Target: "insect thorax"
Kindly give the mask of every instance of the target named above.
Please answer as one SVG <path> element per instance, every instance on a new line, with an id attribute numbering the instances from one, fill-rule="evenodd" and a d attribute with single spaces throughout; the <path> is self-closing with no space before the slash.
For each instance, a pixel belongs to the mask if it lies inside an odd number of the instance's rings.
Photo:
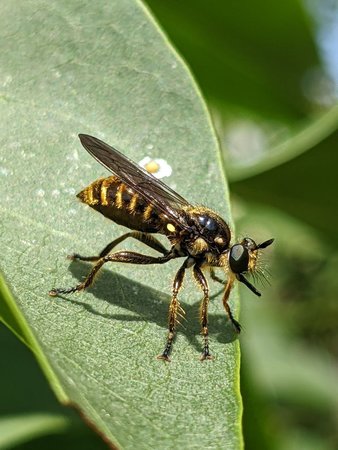
<path id="1" fill-rule="evenodd" d="M 213 254 L 216 256 L 226 251 L 229 247 L 231 236 L 230 229 L 224 220 L 218 215 L 208 208 L 202 207 L 192 207 L 192 206 L 185 209 L 190 227 L 191 231 L 190 239 L 187 239 L 187 249 L 190 255 L 197 256 L 209 253 Z"/>

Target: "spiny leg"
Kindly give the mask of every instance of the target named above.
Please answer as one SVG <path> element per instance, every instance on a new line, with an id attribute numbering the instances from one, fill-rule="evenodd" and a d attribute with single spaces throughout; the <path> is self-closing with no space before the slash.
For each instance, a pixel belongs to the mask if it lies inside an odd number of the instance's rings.
<path id="1" fill-rule="evenodd" d="M 210 270 L 210 274 L 212 279 L 217 282 L 223 285 L 226 285 L 226 281 L 225 281 L 216 275 L 215 271 L 211 266 Z"/>
<path id="2" fill-rule="evenodd" d="M 121 236 L 110 243 L 102 250 L 98 256 L 90 256 L 88 257 L 77 254 L 76 253 L 68 256 L 69 259 L 74 260 L 88 261 L 95 262 L 109 254 L 113 248 L 128 238 L 131 237 L 141 242 L 159 252 L 163 254 L 167 254 L 168 250 L 162 245 L 160 241 L 159 241 L 149 233 L 144 233 L 137 231 L 132 231 L 134 232 L 129 232 Z"/>
<path id="3" fill-rule="evenodd" d="M 54 296 L 61 294 L 69 294 L 74 292 L 83 290 L 87 288 L 92 284 L 97 273 L 106 262 L 117 262 L 139 264 L 162 264 L 166 262 L 175 257 L 172 253 L 168 253 L 167 255 L 159 257 L 154 257 L 133 252 L 124 251 L 120 251 L 112 254 L 107 255 L 98 260 L 85 280 L 74 287 L 68 288 L 55 288 L 49 291 L 49 295 Z"/>
<path id="4" fill-rule="evenodd" d="M 175 335 L 175 331 L 177 320 L 177 315 L 184 315 L 185 313 L 181 307 L 179 302 L 177 298 L 178 294 L 183 282 L 185 271 L 188 266 L 190 262 L 190 258 L 187 258 L 181 267 L 176 274 L 173 285 L 173 289 L 172 298 L 169 307 L 169 311 L 168 326 L 169 330 L 166 345 L 164 350 L 162 354 L 158 356 L 158 359 L 162 359 L 166 361 L 170 361 L 169 357 L 172 347 L 173 342 Z"/>
<path id="5" fill-rule="evenodd" d="M 209 290 L 207 281 L 199 266 L 195 265 L 193 269 L 193 273 L 196 280 L 199 285 L 203 291 L 204 295 L 200 308 L 200 318 L 202 329 L 202 334 L 204 338 L 204 344 L 203 351 L 201 356 L 201 360 L 209 359 L 213 359 L 209 349 L 208 326 L 208 314 L 209 294 Z"/>
<path id="6" fill-rule="evenodd" d="M 234 283 L 234 278 L 230 276 L 227 282 L 225 290 L 223 296 L 223 304 L 226 311 L 230 320 L 232 323 L 237 333 L 240 333 L 241 329 L 239 322 L 235 320 L 231 311 L 230 306 L 228 303 L 230 293 Z"/>

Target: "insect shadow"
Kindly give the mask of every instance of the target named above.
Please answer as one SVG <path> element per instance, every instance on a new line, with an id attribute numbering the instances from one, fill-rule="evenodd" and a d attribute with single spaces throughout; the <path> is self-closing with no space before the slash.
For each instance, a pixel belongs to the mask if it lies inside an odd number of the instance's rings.
<path id="1" fill-rule="evenodd" d="M 169 302 L 171 297 L 162 292 L 145 285 L 129 279 L 117 273 L 105 269 L 101 269 L 98 279 L 94 286 L 89 289 L 95 297 L 103 300 L 109 303 L 129 310 L 137 315 L 125 313 L 109 314 L 102 313 L 98 311 L 90 304 L 85 300 L 85 292 L 82 292 L 80 300 L 75 300 L 69 297 L 60 297 L 77 305 L 81 304 L 85 309 L 94 314 L 110 320 L 153 322 L 164 329 L 164 336 L 166 333 Z M 181 296 L 180 303 L 186 314 L 185 316 L 186 320 L 180 319 L 181 324 L 178 328 L 178 332 L 185 335 L 189 342 L 196 350 L 200 351 L 202 347 L 202 338 L 200 334 L 199 313 L 199 300 L 193 304 L 189 304 L 184 301 L 184 294 Z M 209 330 L 211 338 L 216 340 L 221 343 L 230 343 L 237 339 L 238 335 L 224 312 L 224 314 L 209 313 Z M 73 276 L 81 282 L 88 271 L 89 264 L 78 261 L 70 264 L 69 268 Z M 215 300 L 219 302 L 219 298 L 215 299 L 219 292 L 210 297 L 210 308 Z"/>

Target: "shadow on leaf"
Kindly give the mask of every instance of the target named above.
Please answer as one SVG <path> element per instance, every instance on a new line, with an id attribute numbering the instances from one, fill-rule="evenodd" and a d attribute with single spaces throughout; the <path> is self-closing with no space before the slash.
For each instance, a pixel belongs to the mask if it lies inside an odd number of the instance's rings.
<path id="1" fill-rule="evenodd" d="M 170 296 L 143 284 L 131 280 L 117 273 L 105 269 L 101 269 L 99 278 L 90 290 L 96 297 L 116 306 L 132 311 L 134 314 L 123 313 L 111 314 L 104 314 L 98 311 L 91 305 L 85 302 L 85 293 L 82 294 L 80 301 L 72 299 L 71 296 L 58 296 L 74 304 L 80 304 L 87 310 L 93 314 L 99 315 L 105 319 L 127 321 L 153 322 L 166 330 L 167 326 L 168 308 L 170 300 Z M 190 343 L 200 352 L 202 348 L 202 338 L 200 335 L 200 326 L 198 318 L 199 302 L 190 305 L 182 300 L 183 294 L 180 298 L 180 303 L 186 314 L 185 316 L 186 320 L 181 319 L 181 325 L 177 327 L 177 332 L 184 334 Z M 218 342 L 226 344 L 234 341 L 238 337 L 224 311 L 224 314 L 209 314 L 209 333 L 211 337 L 216 338 Z M 77 261 L 70 264 L 70 270 L 73 276 L 80 281 L 88 274 L 90 265 L 87 263 Z M 211 300 L 219 295 L 219 292 L 211 297 Z M 119 295 L 113 295 L 116 291 Z"/>

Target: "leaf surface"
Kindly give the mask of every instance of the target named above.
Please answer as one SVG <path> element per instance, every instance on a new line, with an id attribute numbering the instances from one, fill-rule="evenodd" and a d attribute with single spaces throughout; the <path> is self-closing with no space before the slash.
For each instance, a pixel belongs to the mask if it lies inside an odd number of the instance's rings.
<path id="1" fill-rule="evenodd" d="M 96 254 L 109 242 L 126 231 L 75 201 L 75 193 L 107 172 L 84 151 L 77 138 L 78 132 L 92 134 L 115 146 L 136 162 L 147 156 L 164 158 L 174 171 L 166 183 L 192 202 L 208 204 L 230 222 L 229 199 L 222 172 L 218 146 L 205 106 L 188 71 L 142 5 L 135 1 L 100 1 L 95 4 L 81 1 L 51 3 L 39 0 L 2 4 L 0 19 L 2 82 L 1 97 L 0 210 L 1 270 L 8 286 L 2 283 L 3 302 L 0 311 L 2 319 L 33 351 L 58 397 L 63 403 L 75 405 L 95 428 L 118 448 L 220 448 L 237 449 L 241 447 L 241 401 L 239 391 L 239 348 L 234 333 L 225 316 L 219 297 L 213 298 L 210 307 L 211 348 L 217 359 L 211 363 L 200 363 L 201 339 L 199 335 L 198 306 L 201 296 L 189 274 L 180 298 L 187 315 L 175 344 L 171 365 L 154 359 L 164 348 L 167 325 L 167 313 L 172 281 L 180 261 L 157 267 L 117 266 L 106 267 L 90 291 L 68 298 L 50 298 L 47 294 L 52 287 L 75 285 L 89 272 L 89 264 L 69 264 L 65 258 L 69 253 Z M 141 245 L 131 241 L 125 247 L 148 253 Z M 212 293 L 219 292 L 219 287 L 211 285 Z M 236 297 L 231 302 L 236 312 Z"/>

